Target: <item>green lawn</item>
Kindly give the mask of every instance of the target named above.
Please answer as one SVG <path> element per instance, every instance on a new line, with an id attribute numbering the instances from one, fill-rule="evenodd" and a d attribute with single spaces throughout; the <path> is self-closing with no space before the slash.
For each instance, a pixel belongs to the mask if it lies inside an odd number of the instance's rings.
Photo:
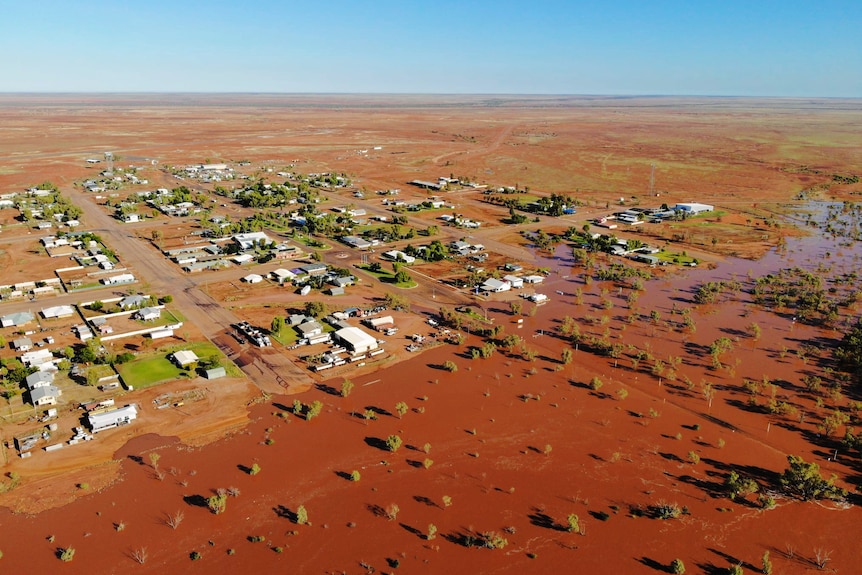
<path id="1" fill-rule="evenodd" d="M 389 284 L 399 288 L 412 288 L 418 285 L 412 278 L 411 281 L 402 283 L 396 283 L 394 279 L 395 278 L 395 274 L 382 269 L 378 272 L 373 271 L 367 266 L 358 266 L 358 268 L 378 278 L 383 283 Z"/>
<path id="2" fill-rule="evenodd" d="M 168 381 L 177 379 L 187 372 L 179 368 L 167 358 L 170 353 L 180 350 L 191 350 L 200 358 L 217 356 L 230 377 L 242 376 L 241 370 L 228 360 L 218 348 L 208 342 L 196 342 L 184 345 L 172 345 L 147 354 L 143 354 L 137 359 L 122 365 L 118 365 L 117 368 L 125 384 L 140 389 Z"/>

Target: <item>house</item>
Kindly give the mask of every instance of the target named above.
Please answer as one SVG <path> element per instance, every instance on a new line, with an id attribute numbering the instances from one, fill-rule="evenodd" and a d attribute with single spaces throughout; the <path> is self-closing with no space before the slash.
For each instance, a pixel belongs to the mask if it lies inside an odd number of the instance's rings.
<path id="1" fill-rule="evenodd" d="M 340 343 L 354 354 L 363 354 L 376 349 L 378 346 L 376 338 L 361 329 L 357 327 L 345 327 L 334 332 L 335 340 Z"/>
<path id="2" fill-rule="evenodd" d="M 93 333 L 90 328 L 85 325 L 79 325 L 72 328 L 81 341 L 86 341 L 94 337 Z"/>
<path id="3" fill-rule="evenodd" d="M 119 303 L 119 307 L 125 310 L 139 308 L 144 306 L 149 300 L 148 296 L 139 295 L 135 294 L 122 298 Z"/>
<path id="4" fill-rule="evenodd" d="M 28 337 L 21 337 L 13 340 L 12 345 L 13 348 L 18 351 L 26 352 L 32 349 L 33 344 L 32 340 Z"/>
<path id="5" fill-rule="evenodd" d="M 538 275 L 528 275 L 523 278 L 524 283 L 536 284 L 541 283 L 545 280 L 544 276 Z"/>
<path id="6" fill-rule="evenodd" d="M 262 243 L 269 244 L 273 241 L 263 232 L 249 232 L 247 233 L 243 233 L 232 236 L 232 240 L 236 243 L 241 251 L 249 250 Z"/>
<path id="7" fill-rule="evenodd" d="M 315 320 L 311 320 L 300 324 L 295 327 L 299 333 L 303 338 L 310 338 L 323 334 L 323 326 Z"/>
<path id="8" fill-rule="evenodd" d="M 270 273 L 271 277 L 280 284 L 281 284 L 287 281 L 290 281 L 296 277 L 294 273 L 288 270 L 281 268 L 271 271 Z"/>
<path id="9" fill-rule="evenodd" d="M 54 380 L 54 374 L 48 371 L 39 371 L 28 375 L 25 379 L 25 383 L 28 389 L 31 390 L 41 387 L 52 385 Z"/>
<path id="10" fill-rule="evenodd" d="M 322 263 L 314 263 L 301 266 L 300 269 L 305 273 L 311 276 L 321 275 L 326 272 L 328 268 L 326 264 Z"/>
<path id="11" fill-rule="evenodd" d="M 135 318 L 144 321 L 154 321 L 159 319 L 161 315 L 161 309 L 156 307 L 144 307 L 137 311 L 134 315 Z"/>
<path id="12" fill-rule="evenodd" d="M 226 376 L 226 371 L 224 367 L 215 367 L 217 368 L 208 369 L 204 371 L 204 376 L 205 374 L 206 379 L 216 379 L 221 378 Z"/>
<path id="13" fill-rule="evenodd" d="M 332 287 L 328 290 L 330 296 L 337 296 L 344 295 L 345 291 L 343 287 Z"/>
<path id="14" fill-rule="evenodd" d="M 512 284 L 507 281 L 494 278 L 488 278 L 480 287 L 481 290 L 494 293 L 499 293 L 511 290 Z"/>
<path id="15" fill-rule="evenodd" d="M 536 303 L 544 303 L 548 301 L 548 297 L 544 294 L 535 293 L 527 297 L 531 301 L 532 301 Z"/>
<path id="16" fill-rule="evenodd" d="M 199 361 L 198 357 L 193 351 L 187 350 L 182 350 L 172 353 L 172 360 L 176 363 L 178 367 L 185 368 Z"/>
<path id="17" fill-rule="evenodd" d="M 126 223 L 136 223 L 140 221 L 140 216 L 136 213 L 128 213 L 123 216 L 123 222 Z"/>
<path id="18" fill-rule="evenodd" d="M 518 289 L 523 287 L 525 281 L 521 277 L 509 274 L 504 276 L 502 279 L 510 283 L 512 288 Z"/>
<path id="19" fill-rule="evenodd" d="M 53 359 L 53 354 L 49 349 L 44 348 L 28 352 L 23 354 L 20 358 L 23 364 L 27 367 L 40 367 L 46 363 L 50 363 Z"/>
<path id="20" fill-rule="evenodd" d="M 469 243 L 462 241 L 455 241 L 450 243 L 450 250 L 457 252 L 461 255 L 466 255 L 470 253 L 471 247 Z"/>
<path id="21" fill-rule="evenodd" d="M 93 433 L 128 424 L 137 417 L 137 407 L 133 404 L 116 409 L 105 411 L 87 413 L 88 421 Z"/>
<path id="22" fill-rule="evenodd" d="M 241 265 L 255 261 L 254 255 L 250 254 L 241 254 L 231 258 L 236 264 Z"/>
<path id="23" fill-rule="evenodd" d="M 107 285 L 114 285 L 128 283 L 132 283 L 136 281 L 136 280 L 133 274 L 120 274 L 120 275 L 108 277 L 101 280 L 102 284 Z"/>
<path id="24" fill-rule="evenodd" d="M 341 241 L 351 247 L 358 249 L 368 249 L 373 245 L 369 241 L 357 236 L 342 236 Z"/>
<path id="25" fill-rule="evenodd" d="M 684 212 L 688 215 L 695 215 L 706 212 L 714 211 L 714 206 L 700 203 L 677 203 L 672 210 Z"/>
<path id="26" fill-rule="evenodd" d="M 256 274 L 250 274 L 243 277 L 242 280 L 243 281 L 250 284 L 254 284 L 259 283 L 263 281 L 263 276 Z"/>
<path id="27" fill-rule="evenodd" d="M 415 262 L 416 258 L 398 250 L 391 250 L 381 254 L 381 257 L 393 261 L 397 261 L 402 262 L 407 264 L 411 264 Z"/>
<path id="28" fill-rule="evenodd" d="M 46 319 L 68 317 L 74 315 L 75 311 L 73 307 L 68 305 L 62 305 L 60 306 L 55 306 L 42 309 L 41 312 L 42 316 Z"/>
<path id="29" fill-rule="evenodd" d="M 332 285 L 338 288 L 344 288 L 353 285 L 355 282 L 355 278 L 352 276 L 341 276 L 333 278 L 330 282 Z"/>
<path id="30" fill-rule="evenodd" d="M 13 313 L 0 317 L 0 326 L 5 327 L 21 326 L 34 321 L 35 317 L 31 312 L 18 312 L 17 313 Z"/>
<path id="31" fill-rule="evenodd" d="M 30 389 L 29 393 L 31 402 L 34 406 L 53 405 L 57 404 L 57 398 L 63 393 L 60 389 L 53 385 L 46 385 Z"/>

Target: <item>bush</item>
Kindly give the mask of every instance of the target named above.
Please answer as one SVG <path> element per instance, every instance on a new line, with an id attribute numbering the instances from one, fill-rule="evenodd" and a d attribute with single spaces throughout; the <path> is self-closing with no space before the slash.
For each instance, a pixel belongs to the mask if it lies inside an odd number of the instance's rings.
<path id="1" fill-rule="evenodd" d="M 75 549 L 71 547 L 68 547 L 61 550 L 59 557 L 63 562 L 69 562 L 73 560 L 75 553 Z"/>
<path id="2" fill-rule="evenodd" d="M 681 559 L 677 558 L 672 561 L 670 567 L 671 572 L 677 575 L 683 575 L 685 572 L 685 567 Z"/>
<path id="3" fill-rule="evenodd" d="M 790 455 L 787 458 L 790 466 L 785 470 L 780 479 L 781 486 L 790 494 L 805 500 L 812 500 L 824 498 L 833 499 L 839 499 L 846 496 L 846 491 L 834 485 L 834 476 L 827 480 L 820 475 L 819 465 L 815 463 L 806 463 L 800 456 Z"/>

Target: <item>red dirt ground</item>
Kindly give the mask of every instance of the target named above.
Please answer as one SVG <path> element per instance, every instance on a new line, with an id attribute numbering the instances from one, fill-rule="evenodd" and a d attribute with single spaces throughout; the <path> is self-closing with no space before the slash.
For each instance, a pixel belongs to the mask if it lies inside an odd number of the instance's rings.
<path id="1" fill-rule="evenodd" d="M 233 421 L 250 423 L 203 447 L 190 420 L 127 441 L 123 431 L 107 432 L 98 443 L 111 445 L 118 462 L 40 482 L 28 477 L 1 501 L 7 506 L 31 496 L 73 502 L 34 514 L 1 512 L 3 567 L 13 573 L 58 569 L 57 548 L 75 547 L 75 560 L 61 567 L 71 573 L 275 572 L 326 573 L 406 572 L 513 573 L 528 572 L 659 573 L 679 556 L 690 572 L 717 573 L 737 562 L 753 573 L 768 550 L 778 574 L 812 572 L 816 549 L 832 553 L 828 568 L 851 573 L 862 558 L 854 537 L 860 506 L 793 501 L 776 493 L 777 508 L 763 511 L 753 499 L 730 501 L 719 487 L 732 468 L 774 487 L 790 453 L 815 461 L 852 491 L 860 473 L 858 457 L 842 454 L 832 461 L 835 439 L 818 436 L 817 425 L 829 411 L 801 388 L 800 377 L 827 367 L 826 352 L 805 362 L 793 352 L 806 342 L 834 343 L 841 331 L 817 329 L 756 308 L 740 293 L 725 304 L 695 308 L 696 333 L 678 330 L 673 309 L 691 306 L 691 287 L 703 281 L 763 274 L 791 264 L 811 268 L 839 250 L 818 238 L 792 238 L 758 262 L 721 257 L 715 269 L 684 270 L 650 281 L 637 303 L 641 318 L 629 325 L 625 290 L 607 282 L 586 283 L 562 247 L 554 260 L 534 256 L 534 264 L 554 270 L 540 290 L 552 298 L 518 328 L 502 297 L 484 305 L 495 322 L 520 335 L 537 354 L 535 363 L 498 352 L 490 359 L 469 359 L 469 347 L 480 342 L 471 334 L 462 347 L 443 346 L 380 371 L 352 377 L 356 389 L 346 399 L 319 388 L 293 397 L 276 396 L 245 411 L 252 392 L 234 399 Z M 149 157 L 177 150 L 170 163 L 225 157 L 310 157 L 307 171 L 340 157 L 368 181 L 394 182 L 465 170 L 549 191 L 569 191 L 580 186 L 604 201 L 645 179 L 651 158 L 658 158 L 663 201 L 687 201 L 695 184 L 702 185 L 700 200 L 743 204 L 787 199 L 809 175 L 777 169 L 784 165 L 810 164 L 827 171 L 858 172 L 859 135 L 849 134 L 846 122 L 860 115 L 850 103 L 823 111 L 799 103 L 671 102 L 669 106 L 614 104 L 597 110 L 583 103 L 493 108 L 471 105 L 406 110 L 320 109 L 302 101 L 290 112 L 236 106 L 161 108 L 107 99 L 84 108 L 46 103 L 46 118 L 0 106 L 0 118 L 34 130 L 20 141 L 27 162 L 60 157 L 50 168 L 73 176 L 80 146 L 63 133 L 37 147 L 36 129 L 62 124 L 82 130 L 109 117 L 116 123 L 105 144 Z M 566 343 L 552 334 L 564 316 L 576 317 L 583 332 L 602 333 L 660 357 L 681 356 L 677 380 L 654 376 L 645 361 L 635 370 L 627 357 L 614 360 L 577 350 L 571 366 L 557 361 Z M 748 408 L 742 378 L 778 381 L 778 395 L 804 412 L 803 421 L 766 415 Z M 711 371 L 704 345 L 728 335 L 736 340 L 723 370 Z M 464 537 L 492 530 L 509 540 L 504 549 L 466 548 Z M 218 488 L 238 488 L 222 515 L 211 514 L 200 502 Z M 309 422 L 286 412 L 294 400 L 324 402 L 323 414 Z M 688 512 L 670 521 L 638 515 L 659 502 L 676 503 Z M 293 121 L 283 140 L 253 139 L 272 131 L 281 113 Z M 380 143 L 392 158 L 357 158 L 350 150 Z M 181 118 L 195 127 L 168 141 L 165 119 Z M 45 180 L 42 174 L 3 172 L 1 185 Z M 381 449 L 380 442 L 395 433 L 405 442 L 395 454 Z M 307 508 L 311 525 L 296 525 L 291 518 L 300 504 Z M 581 535 L 562 529 L 571 512 L 580 518 Z M 350 414 L 373 407 L 384 412 L 373 422 Z M 165 524 L 166 516 L 182 510 L 185 518 L 175 531 Z M 745 335 L 745 327 L 755 320 L 763 330 L 758 341 Z M 852 269 L 852 247 L 844 258 L 833 256 L 834 265 Z M 701 392 L 702 380 L 717 390 L 710 406 Z M 150 463 L 149 453 L 159 453 L 160 481 Z M 605 382 L 597 393 L 586 386 L 595 375 Z M 439 369 L 447 359 L 457 362 L 457 374 Z M 394 412 L 399 400 L 412 408 L 401 417 Z M 439 531 L 432 541 L 423 537 L 432 522 Z M 396 518 L 384 517 L 391 503 L 401 508 Z M 136 565 L 134 553 L 146 549 L 147 562 Z M 254 477 L 243 470 L 256 462 L 262 470 Z M 806 144 L 831 138 L 842 146 Z M 355 469 L 362 475 L 357 483 L 344 478 Z M 660 311 L 659 322 L 649 321 L 648 310 Z M 609 315 L 606 325 L 585 319 Z M 584 301 L 578 304 L 572 294 L 580 287 Z M 683 375 L 695 383 L 692 391 L 682 384 Z M 604 296 L 614 303 L 609 311 L 600 304 Z M 324 382 L 337 390 L 342 379 Z"/>

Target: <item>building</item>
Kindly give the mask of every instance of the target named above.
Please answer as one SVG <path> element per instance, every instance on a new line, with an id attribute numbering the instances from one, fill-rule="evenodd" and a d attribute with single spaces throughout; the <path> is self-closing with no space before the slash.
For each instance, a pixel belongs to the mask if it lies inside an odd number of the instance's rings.
<path id="1" fill-rule="evenodd" d="M 357 327 L 347 327 L 335 331 L 333 335 L 338 342 L 355 354 L 363 354 L 376 349 L 378 346 L 376 338 L 361 329 Z"/>
<path id="2" fill-rule="evenodd" d="M 35 319 L 34 315 L 29 312 L 17 312 L 0 317 L 0 326 L 5 327 L 21 326 L 31 322 Z"/>
<path id="3" fill-rule="evenodd" d="M 357 236 L 342 236 L 341 241 L 351 247 L 358 249 L 368 249 L 372 246 L 371 242 Z"/>
<path id="4" fill-rule="evenodd" d="M 120 275 L 103 278 L 101 281 L 104 285 L 114 285 L 128 283 L 132 283 L 136 281 L 136 280 L 133 274 L 120 274 Z"/>
<path id="5" fill-rule="evenodd" d="M 296 326 L 296 328 L 302 338 L 309 338 L 323 334 L 323 326 L 315 320 L 311 320 L 302 323 Z"/>
<path id="6" fill-rule="evenodd" d="M 672 208 L 676 211 L 682 211 L 689 215 L 695 215 L 706 212 L 714 211 L 714 206 L 700 203 L 678 203 Z"/>
<path id="7" fill-rule="evenodd" d="M 156 307 L 144 307 L 139 310 L 134 314 L 135 318 L 144 321 L 154 321 L 159 319 L 161 315 L 161 309 Z"/>
<path id="8" fill-rule="evenodd" d="M 249 232 L 234 235 L 232 239 L 238 246 L 241 251 L 249 250 L 262 243 L 269 245 L 273 241 L 263 232 Z"/>
<path id="9" fill-rule="evenodd" d="M 501 280 L 494 278 L 488 278 L 480 287 L 481 290 L 489 292 L 498 293 L 508 291 L 512 288 L 512 284 L 507 281 Z"/>
<path id="10" fill-rule="evenodd" d="M 205 370 L 204 374 L 207 379 L 216 379 L 221 378 L 226 376 L 226 371 L 224 367 L 218 367 L 214 368 Z"/>
<path id="11" fill-rule="evenodd" d="M 254 284 L 259 283 L 263 281 L 263 277 L 258 274 L 250 274 L 243 277 L 242 280 L 243 281 L 250 284 Z"/>
<path id="12" fill-rule="evenodd" d="M 521 277 L 509 274 L 504 276 L 502 279 L 510 283 L 512 288 L 518 289 L 523 287 L 524 282 Z"/>
<path id="13" fill-rule="evenodd" d="M 301 266 L 300 269 L 305 273 L 311 276 L 321 275 L 327 271 L 328 267 L 325 263 L 314 263 Z"/>
<path id="14" fill-rule="evenodd" d="M 524 283 L 537 284 L 543 282 L 545 278 L 540 275 L 528 275 L 523 278 Z"/>
<path id="15" fill-rule="evenodd" d="M 286 269 L 280 268 L 270 272 L 271 277 L 280 284 L 290 281 L 296 277 L 296 274 Z"/>
<path id="16" fill-rule="evenodd" d="M 53 354 L 49 349 L 44 348 L 24 353 L 20 358 L 22 363 L 27 367 L 40 367 L 41 370 L 43 365 L 49 363 L 54 359 Z"/>
<path id="17" fill-rule="evenodd" d="M 181 350 L 173 353 L 172 356 L 173 361 L 181 368 L 185 368 L 199 361 L 198 357 L 193 351 L 187 350 Z"/>
<path id="18" fill-rule="evenodd" d="M 12 345 L 13 348 L 18 351 L 27 352 L 32 348 L 33 344 L 32 340 L 28 337 L 21 337 L 13 340 Z"/>
<path id="19" fill-rule="evenodd" d="M 119 307 L 125 310 L 139 308 L 143 306 L 148 303 L 149 297 L 135 294 L 137 295 L 133 295 L 127 296 L 120 300 Z"/>
<path id="20" fill-rule="evenodd" d="M 411 264 L 415 262 L 416 258 L 398 250 L 391 250 L 381 254 L 381 258 L 382 257 L 389 260 L 394 261 L 402 262 L 407 264 Z"/>
<path id="21" fill-rule="evenodd" d="M 52 307 L 47 307 L 41 311 L 43 318 L 48 319 L 59 317 L 67 317 L 75 315 L 75 308 L 69 305 L 59 305 Z"/>
<path id="22" fill-rule="evenodd" d="M 367 326 L 373 329 L 380 331 L 390 326 L 394 325 L 394 318 L 390 315 L 369 318 L 363 321 Z"/>
<path id="23" fill-rule="evenodd" d="M 137 417 L 137 407 L 133 404 L 112 410 L 97 412 L 90 412 L 88 415 L 88 421 L 93 433 L 128 424 Z"/>

